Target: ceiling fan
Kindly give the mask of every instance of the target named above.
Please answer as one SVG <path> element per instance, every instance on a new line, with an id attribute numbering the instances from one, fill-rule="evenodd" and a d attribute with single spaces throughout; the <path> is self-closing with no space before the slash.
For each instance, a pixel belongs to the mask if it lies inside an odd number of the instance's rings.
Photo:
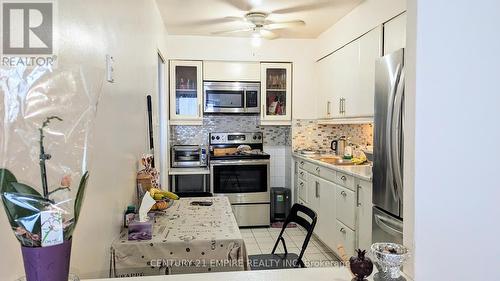
<path id="1" fill-rule="evenodd" d="M 291 28 L 305 25 L 305 22 L 301 20 L 295 20 L 283 22 L 277 22 L 271 21 L 267 19 L 269 14 L 262 12 L 249 12 L 243 17 L 228 17 L 225 19 L 231 19 L 237 21 L 241 21 L 249 24 L 247 28 L 230 30 L 214 32 L 211 34 L 218 35 L 251 32 L 253 37 L 261 37 L 270 40 L 275 39 L 280 36 L 272 30 L 274 30 Z"/>
<path id="2" fill-rule="evenodd" d="M 335 1 L 328 0 L 318 1 L 311 3 L 294 6 L 273 11 L 269 13 L 256 10 L 255 5 L 259 6 L 258 3 L 262 4 L 263 0 L 222 0 L 226 3 L 242 11 L 246 11 L 246 14 L 242 17 L 226 17 L 220 20 L 223 22 L 229 22 L 233 21 L 247 23 L 249 27 L 223 31 L 211 32 L 215 35 L 221 35 L 243 33 L 251 33 L 253 37 L 264 38 L 270 40 L 279 38 L 279 34 L 275 32 L 276 30 L 294 28 L 302 26 L 306 24 L 303 20 L 295 20 L 280 22 L 272 21 L 268 19 L 271 14 L 284 14 L 309 11 L 323 8 L 329 6 L 334 5 Z"/>

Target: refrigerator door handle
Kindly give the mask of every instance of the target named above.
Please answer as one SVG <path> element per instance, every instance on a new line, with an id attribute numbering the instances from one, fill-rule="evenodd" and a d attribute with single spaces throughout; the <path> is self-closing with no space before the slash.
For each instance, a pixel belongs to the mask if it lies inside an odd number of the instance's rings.
<path id="1" fill-rule="evenodd" d="M 386 124 L 386 134 L 385 138 L 387 151 L 387 169 L 389 172 L 391 177 L 387 180 L 390 182 L 394 182 L 394 173 L 393 152 L 392 133 L 394 124 L 393 121 L 395 106 L 395 98 L 399 83 L 401 74 L 401 65 L 397 65 L 395 78 L 394 82 L 391 86 L 391 89 L 389 94 L 388 103 L 387 117 Z M 394 200 L 398 200 L 399 198 L 397 187 L 394 187 L 393 192 L 393 196 Z"/>
<path id="2" fill-rule="evenodd" d="M 398 236 L 403 235 L 402 226 L 399 225 L 399 222 L 393 220 L 389 218 L 382 216 L 378 214 L 374 214 L 375 222 L 380 228 L 381 229 L 392 236 Z"/>
<path id="3" fill-rule="evenodd" d="M 401 143 L 403 135 L 402 132 L 402 111 L 404 96 L 405 76 L 405 72 L 404 67 L 401 71 L 400 77 L 397 85 L 397 89 L 396 94 L 394 100 L 394 111 L 392 117 L 391 142 L 391 159 L 394 178 L 395 186 L 399 200 L 403 200 L 402 196 L 403 188 L 402 168 L 401 161 L 401 154 L 402 145 Z"/>

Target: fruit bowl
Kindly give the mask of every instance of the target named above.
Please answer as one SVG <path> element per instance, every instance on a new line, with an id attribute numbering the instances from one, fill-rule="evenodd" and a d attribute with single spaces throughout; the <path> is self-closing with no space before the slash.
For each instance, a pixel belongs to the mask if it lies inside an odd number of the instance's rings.
<path id="1" fill-rule="evenodd" d="M 376 261 L 379 265 L 383 274 L 388 280 L 394 279 L 398 280 L 401 276 L 401 267 L 408 258 L 409 257 L 409 253 L 407 248 L 399 244 L 393 243 L 376 243 L 371 246 L 371 251 Z"/>

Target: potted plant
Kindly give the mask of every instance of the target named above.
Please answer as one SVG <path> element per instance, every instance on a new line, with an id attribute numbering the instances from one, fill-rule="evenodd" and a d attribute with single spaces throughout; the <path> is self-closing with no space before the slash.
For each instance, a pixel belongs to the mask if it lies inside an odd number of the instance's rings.
<path id="1" fill-rule="evenodd" d="M 88 166 L 88 157 L 91 122 L 95 116 L 100 89 L 101 79 L 79 67 L 76 68 L 44 69 L 13 69 L 0 73 L 0 92 L 4 104 L 2 136 L 0 136 L 0 193 L 4 209 L 12 229 L 21 247 L 27 281 L 68 281 L 71 252 L 72 237 L 79 218 L 89 177 Z"/>

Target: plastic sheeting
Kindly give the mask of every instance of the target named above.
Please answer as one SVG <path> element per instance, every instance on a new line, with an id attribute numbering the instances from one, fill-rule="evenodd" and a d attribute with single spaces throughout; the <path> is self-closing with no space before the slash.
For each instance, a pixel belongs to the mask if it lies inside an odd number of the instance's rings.
<path id="1" fill-rule="evenodd" d="M 1 124 L 0 145 L 0 190 L 4 207 L 14 232 L 22 245 L 32 247 L 61 244 L 61 230 L 65 241 L 70 239 L 78 218 L 88 174 L 90 139 L 92 126 L 96 112 L 104 75 L 103 70 L 78 66 L 70 67 L 40 67 L 32 68 L 20 66 L 14 68 L 0 68 L 0 120 Z"/>

